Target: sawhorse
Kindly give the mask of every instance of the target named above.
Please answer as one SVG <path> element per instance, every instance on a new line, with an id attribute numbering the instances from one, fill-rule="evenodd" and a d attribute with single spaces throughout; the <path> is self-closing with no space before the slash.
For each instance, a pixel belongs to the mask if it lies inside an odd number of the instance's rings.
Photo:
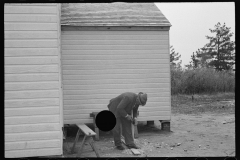
<path id="1" fill-rule="evenodd" d="M 92 131 L 89 127 L 84 124 L 77 124 L 78 128 L 79 128 L 74 142 L 71 152 L 73 153 L 75 148 L 75 146 L 79 138 L 80 131 L 81 132 L 85 133 L 84 134 L 84 137 L 79 150 L 77 154 L 77 157 L 80 157 L 81 154 L 84 146 L 87 141 L 89 141 L 90 146 L 91 146 L 95 153 L 96 153 L 97 157 L 99 157 L 98 151 L 97 150 L 94 144 L 94 141 L 92 137 L 96 135 L 96 133 Z"/>

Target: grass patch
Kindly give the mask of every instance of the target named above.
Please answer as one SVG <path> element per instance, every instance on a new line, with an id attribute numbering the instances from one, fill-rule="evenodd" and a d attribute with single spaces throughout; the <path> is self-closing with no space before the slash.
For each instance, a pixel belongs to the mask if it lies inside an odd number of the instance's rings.
<path id="1" fill-rule="evenodd" d="M 229 71 L 216 71 L 215 69 L 209 68 L 201 68 L 190 70 L 183 70 L 171 68 L 171 94 L 175 95 L 176 94 L 193 94 L 208 93 L 229 92 L 234 92 L 235 88 L 235 75 L 233 72 Z"/>
<path id="2" fill-rule="evenodd" d="M 217 113 L 235 113 L 235 93 L 230 92 L 228 93 L 206 94 L 199 94 L 193 95 L 194 99 L 193 100 L 191 95 L 172 95 L 171 97 L 172 113 L 189 114 L 197 114 L 206 112 Z"/>

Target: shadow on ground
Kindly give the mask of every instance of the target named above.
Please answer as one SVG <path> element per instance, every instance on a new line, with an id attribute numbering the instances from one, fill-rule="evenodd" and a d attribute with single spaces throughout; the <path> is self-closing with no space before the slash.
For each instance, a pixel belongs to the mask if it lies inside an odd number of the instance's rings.
<path id="1" fill-rule="evenodd" d="M 113 141 L 113 137 L 111 132 L 106 132 L 100 131 L 99 136 L 100 134 L 100 138 L 99 141 L 95 141 L 95 145 L 96 145 L 99 151 L 100 157 L 136 157 L 129 149 L 125 148 L 125 150 L 124 151 L 120 151 L 115 148 Z M 154 125 L 150 126 L 148 126 L 146 122 L 139 122 L 138 127 L 139 138 L 135 139 L 135 142 L 139 147 L 144 148 L 143 146 L 145 146 L 145 151 L 146 149 L 146 145 L 148 145 L 152 142 L 149 142 L 145 139 L 141 139 L 147 136 L 147 137 L 151 136 L 162 135 L 162 134 L 167 135 L 169 135 L 173 132 L 165 131 L 161 130 L 161 124 L 159 121 L 155 121 Z M 67 137 L 64 141 L 63 147 L 64 157 L 75 157 L 77 153 L 83 139 L 83 135 L 80 135 L 78 142 L 73 153 L 71 153 L 71 151 L 75 137 L 77 133 L 78 127 L 73 125 L 74 126 L 68 127 L 66 129 L 67 133 Z M 81 157 L 96 157 L 95 153 L 94 152 L 88 143 L 84 145 L 83 151 Z M 142 151 L 142 155 L 138 156 L 139 157 L 146 157 L 143 150 L 140 150 L 141 153 Z M 92 128 L 94 128 L 92 124 L 87 124 L 93 131 L 94 129 Z"/>

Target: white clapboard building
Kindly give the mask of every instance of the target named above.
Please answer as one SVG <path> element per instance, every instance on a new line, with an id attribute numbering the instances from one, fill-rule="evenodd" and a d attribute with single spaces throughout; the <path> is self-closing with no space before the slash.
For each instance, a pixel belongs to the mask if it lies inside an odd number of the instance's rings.
<path id="1" fill-rule="evenodd" d="M 59 155 L 63 154 L 63 135 L 62 128 L 64 124 L 89 123 L 94 122 L 89 113 L 106 110 L 110 99 L 115 97 L 124 92 L 146 92 L 148 96 L 147 105 L 139 107 L 139 121 L 170 120 L 171 116 L 171 109 L 169 43 L 169 30 L 171 25 L 154 3 L 101 3 L 53 4 L 49 3 L 43 4 L 34 3 L 30 4 L 25 3 L 11 4 L 4 4 L 4 69 L 5 93 L 4 97 L 5 141 L 5 157 L 25 157 Z"/>

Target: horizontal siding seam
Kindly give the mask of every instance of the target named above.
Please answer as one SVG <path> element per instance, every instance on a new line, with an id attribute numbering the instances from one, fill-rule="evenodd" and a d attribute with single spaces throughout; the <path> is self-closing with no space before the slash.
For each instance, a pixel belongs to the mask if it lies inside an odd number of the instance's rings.
<path id="1" fill-rule="evenodd" d="M 110 94 L 112 93 L 103 94 L 105 93 L 98 94 L 87 94 L 81 93 L 83 94 L 76 93 L 77 91 L 75 90 L 65 90 L 64 95 L 69 96 L 85 96 L 83 97 L 90 95 L 96 96 L 99 95 L 103 96 L 104 95 L 115 95 L 114 93 Z M 164 96 L 160 96 L 156 97 L 157 96 L 150 97 L 153 98 L 158 98 L 165 97 L 165 96 L 164 93 L 168 93 L 170 92 L 163 92 L 163 94 Z M 148 94 L 158 94 L 158 92 L 148 92 Z M 97 93 L 95 92 L 94 91 L 96 90 L 90 90 L 86 89 L 84 90 L 92 91 L 94 92 L 91 93 Z M 157 87 L 153 87 L 151 88 L 147 88 L 150 89 L 154 89 Z M 83 92 L 81 91 L 85 89 L 83 89 L 79 90 L 78 91 L 79 92 Z M 104 89 L 96 89 L 99 90 L 106 90 Z M 107 89 L 110 90 L 116 90 L 114 89 Z M 143 89 L 142 87 L 141 89 Z"/>
<path id="2" fill-rule="evenodd" d="M 5 36 L 5 42 L 7 40 L 11 41 L 12 40 L 16 40 L 23 41 L 24 40 L 29 41 L 30 40 L 31 41 L 36 40 L 37 41 L 45 39 L 50 40 L 54 40 L 57 38 L 49 38 L 45 37 L 41 38 L 6 38 Z M 12 47 L 11 46 L 11 48 L 12 48 Z"/>
<path id="3" fill-rule="evenodd" d="M 119 50 L 124 51 L 133 51 L 134 50 L 135 52 L 135 49 L 124 49 L 126 50 L 122 49 L 113 49 L 115 50 L 110 49 L 106 49 L 107 51 L 111 50 L 112 51 L 121 51 Z M 81 49 L 81 51 L 90 51 L 88 50 L 95 51 L 101 51 L 101 49 Z M 79 51 L 79 49 L 62 49 L 62 51 Z M 146 48 L 148 49 L 143 49 L 141 50 L 145 50 L 149 51 L 151 49 Z M 140 44 L 139 46 L 141 46 Z M 153 50 L 155 50 L 154 48 Z"/>
<path id="4" fill-rule="evenodd" d="M 43 100 L 41 101 L 53 99 L 55 100 L 59 98 L 35 98 L 35 100 Z M 23 99 L 25 100 L 5 100 L 5 103 L 7 101 L 8 102 L 21 101 L 29 101 L 27 100 Z M 29 100 L 32 101 L 32 100 L 33 99 Z"/>
<path id="5" fill-rule="evenodd" d="M 41 41 L 46 42 L 45 37 L 44 40 L 40 39 L 41 40 L 34 39 L 30 40 L 26 40 L 26 38 L 24 38 L 24 40 L 19 41 L 15 39 L 11 40 L 5 39 L 5 42 L 11 42 L 9 41 L 14 42 L 25 42 L 23 41 L 28 42 L 30 42 L 28 41 L 32 42 L 36 41 L 37 42 Z M 52 41 L 56 41 L 57 42 L 56 38 L 51 38 L 55 40 L 50 40 Z M 47 41 L 49 41 L 48 39 Z"/>
<path id="6" fill-rule="evenodd" d="M 43 75 L 41 76 L 52 75 L 58 75 L 54 73 L 25 73 L 24 75 L 27 75 L 25 76 L 29 75 L 33 75 L 34 77 L 34 75 L 38 76 Z M 5 76 L 10 76 L 13 74 L 11 73 L 6 73 Z M 30 64 L 25 64 L 28 65 Z M 20 74 L 22 75 L 24 74 Z M 44 65 L 45 65 L 45 64 L 44 63 Z M 9 66 L 9 65 L 8 64 L 8 66 Z M 57 81 L 57 80 L 56 79 L 56 81 Z"/>
<path id="7" fill-rule="evenodd" d="M 85 73 L 80 70 L 76 70 L 75 69 L 76 73 L 70 73 L 72 74 L 68 73 L 69 74 L 64 73 L 65 78 L 66 77 L 71 76 L 76 76 L 83 75 L 83 76 L 87 75 L 85 76 L 90 75 L 96 75 L 96 73 Z M 146 72 L 135 74 L 134 75 L 147 75 L 157 73 L 169 73 L 166 71 L 162 71 L 161 70 L 157 71 L 151 71 L 147 72 L 147 70 L 145 70 Z M 122 74 L 127 75 L 131 74 L 129 75 L 133 75 L 134 74 L 132 73 L 114 73 L 114 70 L 112 74 L 111 72 L 107 73 L 108 72 L 98 74 L 98 76 L 103 75 L 120 75 Z M 98 70 L 90 70 L 93 71 L 100 71 Z M 66 72 L 70 70 L 64 70 L 62 71 L 66 71 Z M 91 71 L 89 70 L 88 70 L 89 72 Z M 161 71 L 162 72 L 158 72 L 160 71 Z M 47 71 L 46 73 L 48 73 Z"/>
<path id="8" fill-rule="evenodd" d="M 71 82 L 75 82 L 86 81 L 88 80 L 78 80 L 74 79 L 76 80 L 65 80 L 66 83 L 66 81 L 69 82 L 70 81 Z M 150 79 L 152 80 L 153 79 L 167 79 L 170 77 L 164 77 L 166 78 L 163 77 L 163 78 L 144 78 L 149 80 Z M 93 82 L 97 81 L 99 80 L 90 80 Z M 120 83 L 123 84 L 132 84 L 130 83 Z M 136 80 L 134 79 L 125 79 L 128 80 Z M 76 85 L 74 84 L 65 84 L 68 85 Z M 107 79 L 110 80 L 117 80 L 115 79 Z M 151 83 L 150 81 L 149 83 Z"/>
<path id="9" fill-rule="evenodd" d="M 51 30 L 4 30 L 7 31 L 14 31 L 18 32 L 21 31 L 19 32 L 26 31 L 58 31 L 54 29 Z"/>
<path id="10" fill-rule="evenodd" d="M 27 48 L 58 48 L 56 47 L 5 47 L 5 49 L 12 48 L 20 48 L 18 49 Z"/>
<path id="11" fill-rule="evenodd" d="M 32 56 L 26 55 L 13 55 L 15 56 L 9 55 L 11 56 L 7 55 L 3 55 L 6 57 L 22 58 L 27 58 L 28 57 L 32 58 L 37 57 L 37 58 L 42 57 L 43 57 L 43 56 L 47 58 L 48 57 L 55 56 L 53 55 L 36 55 Z M 30 65 L 35 65 L 44 66 L 57 65 L 55 64 L 27 64 Z M 13 65 L 16 66 L 18 65 L 21 66 L 23 65 L 16 64 L 17 65 Z M 8 64 L 8 66 L 11 66 L 11 64 Z"/>
<path id="12" fill-rule="evenodd" d="M 60 106 L 45 106 L 43 107 L 33 107 L 35 108 L 31 107 L 26 107 L 12 108 L 7 108 L 3 109 L 6 111 L 4 112 L 8 111 L 12 111 L 22 109 L 43 109 L 56 108 L 56 109 Z"/>
<path id="13" fill-rule="evenodd" d="M 35 55 L 32 56 L 24 56 L 24 57 L 21 57 L 20 58 L 18 57 L 18 58 L 15 58 L 15 56 L 14 57 L 8 57 L 8 59 L 25 59 L 25 58 L 35 58 Z M 51 58 L 58 58 L 58 56 L 57 55 L 50 55 L 47 57 L 45 55 L 38 56 L 38 58 L 43 58 L 44 59 L 44 58 L 49 58 L 50 56 Z M 38 65 L 45 66 L 45 65 L 56 65 L 56 64 L 38 64 Z M 11 47 L 12 48 L 12 47 Z M 34 65 L 34 64 L 33 65 Z M 37 64 L 36 64 L 37 65 Z"/>
<path id="14" fill-rule="evenodd" d="M 12 90 L 5 90 L 5 92 L 8 91 L 9 92 L 13 92 L 11 91 L 16 92 L 28 91 L 32 91 L 30 92 L 35 91 L 41 91 L 39 90 L 45 91 L 49 91 L 49 89 L 46 89 L 42 88 L 44 89 L 38 88 L 40 89 L 26 89 Z M 56 87 L 54 87 L 57 89 L 60 89 Z"/>
<path id="15" fill-rule="evenodd" d="M 93 91 L 93 93 L 96 93 L 97 90 L 101 90 L 103 89 L 99 89 L 95 90 L 97 89 L 81 89 L 82 92 L 82 90 Z M 168 88 L 168 86 L 166 87 L 156 88 L 152 87 L 154 88 L 145 87 L 145 89 L 161 89 Z M 71 90 L 73 89 L 67 90 L 64 89 L 64 91 L 77 91 L 75 90 Z M 107 90 L 110 91 L 113 90 L 117 90 L 115 89 L 105 89 L 103 90 Z M 161 83 L 164 84 L 170 84 L 166 82 L 167 83 Z M 156 92 L 149 92 L 152 93 L 158 93 Z M 140 88 L 142 89 L 142 87 L 137 87 Z M 103 95 L 105 94 L 100 94 Z M 85 93 L 84 95 L 86 95 Z M 144 88 L 144 87 L 143 86 L 143 88 Z"/>
<path id="16" fill-rule="evenodd" d="M 40 134 L 43 133 L 53 133 L 60 134 L 58 133 L 62 131 L 44 131 L 40 132 L 36 132 Z M 16 135 L 20 133 L 18 133 L 5 133 L 5 135 Z M 26 135 L 30 133 L 33 133 L 31 132 L 24 132 L 26 133 L 21 133 L 22 135 Z M 35 131 L 34 134 L 36 134 Z"/>
<path id="17" fill-rule="evenodd" d="M 127 55 L 125 59 L 122 59 L 118 58 L 118 60 L 108 59 L 110 60 L 106 59 L 108 60 L 104 59 L 106 60 L 102 59 L 92 59 L 94 60 L 90 59 L 86 59 L 80 60 L 76 59 L 78 60 L 74 59 L 74 60 L 67 59 L 61 60 L 64 62 L 69 61 L 67 62 L 72 61 L 118 61 L 133 60 L 137 60 L 135 61 L 140 60 L 167 60 L 169 59 L 167 58 L 128 58 Z M 170 63 L 168 61 L 166 62 Z"/>
<path id="18" fill-rule="evenodd" d="M 147 82 L 149 83 L 143 82 L 145 83 L 141 82 L 137 84 L 141 85 L 139 84 L 143 85 L 141 84 L 160 84 L 158 85 L 163 84 L 163 83 Z M 71 84 L 66 85 L 64 86 L 88 86 L 89 85 L 84 84 L 73 84 L 75 85 Z M 89 84 L 90 87 L 91 86 L 100 86 L 103 84 Z M 131 83 L 121 83 L 117 85 L 127 85 L 125 84 L 129 85 L 128 84 L 131 85 L 133 84 Z M 116 85 L 114 84 L 109 84 L 112 85 Z M 66 91 L 65 89 L 64 91 Z"/>
<path id="19" fill-rule="evenodd" d="M 42 21 L 44 22 L 38 21 L 4 21 L 4 23 L 12 24 L 16 24 L 23 23 L 23 22 L 27 24 L 39 23 L 44 24 L 57 24 L 57 22 L 46 22 Z"/>
<path id="20" fill-rule="evenodd" d="M 23 67 L 38 67 L 51 66 L 58 66 L 58 64 L 27 64 Z M 21 64 L 18 64 L 14 65 L 14 67 L 20 67 L 23 65 Z M 13 64 L 9 64 L 4 67 L 13 67 L 11 65 Z M 34 56 L 30 56 L 32 57 L 27 56 L 27 57 L 32 58 L 36 57 Z M 50 55 L 51 57 L 54 55 Z M 15 56 L 14 57 L 15 59 Z M 26 66 L 27 65 L 29 66 Z"/>
<path id="21" fill-rule="evenodd" d="M 140 78 L 116 78 L 112 79 L 113 78 L 107 80 L 135 80 Z M 63 79 L 64 82 L 65 80 L 65 82 L 70 80 L 73 81 L 85 81 L 89 79 Z M 150 77 L 145 77 L 144 79 L 161 78 L 159 77 L 152 77 L 148 78 Z M 97 79 L 100 80 L 104 80 L 104 78 L 99 79 L 101 78 Z M 170 76 L 165 76 L 167 77 L 163 77 L 163 78 L 167 78 Z"/>
<path id="22" fill-rule="evenodd" d="M 15 48 L 13 49 L 19 48 L 20 49 L 24 48 L 29 49 L 41 48 L 48 49 L 56 49 L 58 47 L 4 47 L 4 49 L 8 49 Z"/>
<path id="23" fill-rule="evenodd" d="M 164 51 L 168 52 L 168 49 L 154 49 L 152 50 L 150 51 Z M 107 51 L 109 50 L 100 49 L 102 50 L 98 50 L 101 51 Z M 137 51 L 141 51 L 143 50 L 137 49 L 134 50 Z M 123 50 L 124 51 L 127 49 L 119 49 L 119 51 Z M 89 54 L 84 54 L 87 55 Z M 64 53 L 64 52 L 63 51 L 63 53 Z"/>
<path id="24" fill-rule="evenodd" d="M 21 142 L 19 143 L 32 142 L 36 142 L 47 141 L 51 142 L 52 141 L 59 141 L 60 143 L 60 140 L 58 139 L 47 139 L 45 140 L 34 140 L 20 141 L 11 141 L 5 143 L 7 144 L 11 144 L 18 143 Z"/>
<path id="25" fill-rule="evenodd" d="M 21 123 L 18 125 L 31 125 L 36 124 L 37 125 L 41 123 L 38 122 L 36 123 Z M 56 124 L 56 122 L 47 122 L 47 124 Z M 5 123 L 5 126 L 10 126 L 15 125 L 17 124 L 8 124 L 6 125 Z M 34 115 L 37 116 L 39 115 Z M 60 124 L 59 122 L 58 124 Z M 6 134 L 6 133 L 5 132 L 5 134 Z"/>
<path id="26" fill-rule="evenodd" d="M 34 83 L 39 84 L 39 81 L 38 83 L 34 82 L 5 82 L 5 84 L 20 84 L 18 85 L 25 84 Z M 45 83 L 52 83 L 52 81 L 43 81 L 45 82 L 40 82 L 40 84 Z M 55 82 L 58 83 L 58 81 Z"/>
<path id="27" fill-rule="evenodd" d="M 118 45 L 114 44 L 98 44 L 100 45 L 96 44 L 82 44 L 84 45 L 78 44 L 62 44 L 63 48 L 65 46 L 77 46 L 75 45 L 80 46 L 168 46 L 163 44 L 164 45 L 157 45 L 143 44 L 116 44 Z M 80 48 L 79 50 L 81 50 Z"/>
<path id="28" fill-rule="evenodd" d="M 69 97 L 62 99 L 64 100 L 72 100 L 70 101 L 74 100 L 83 101 L 89 100 L 93 100 L 91 98 L 87 98 L 83 99 L 85 100 L 76 98 L 72 99 L 74 98 L 67 98 Z M 103 100 L 110 101 L 108 100 L 112 98 L 111 96 L 109 99 L 105 98 L 94 98 L 94 100 Z M 167 98 L 170 96 L 164 96 L 166 97 L 162 96 L 162 98 Z M 64 96 L 68 96 L 70 95 L 66 95 Z M 152 102 L 154 102 L 153 100 Z M 79 94 L 79 96 L 80 96 L 80 95 Z"/>
<path id="29" fill-rule="evenodd" d="M 14 16 L 14 14 L 18 15 L 23 14 L 31 14 L 38 15 L 42 15 L 42 13 L 3 13 L 6 14 L 13 14 Z M 45 15 L 56 15 L 56 13 L 48 13 Z"/>
<path id="30" fill-rule="evenodd" d="M 92 57 L 90 58 L 94 57 L 95 59 L 95 56 L 101 57 L 110 56 L 110 55 L 115 58 L 120 57 L 124 57 L 122 56 L 130 57 L 135 55 L 123 54 L 120 55 L 116 54 L 113 55 L 109 54 L 80 54 L 82 55 L 74 54 L 62 54 L 62 55 L 65 59 L 66 57 L 69 58 L 64 60 L 66 60 L 71 59 L 68 57 L 80 57 L 78 58 L 87 57 Z M 143 53 L 138 55 L 143 56 L 161 56 L 166 54 L 166 53 L 150 54 Z"/>
<path id="31" fill-rule="evenodd" d="M 50 72 L 36 72 L 39 73 L 58 73 L 58 71 L 53 71 L 55 72 L 52 71 Z M 12 75 L 16 74 L 21 75 L 26 73 L 19 73 L 15 72 L 17 73 L 7 73 Z M 27 72 L 30 73 L 36 73 L 34 72 Z"/>
<path id="32" fill-rule="evenodd" d="M 50 114 L 48 115 L 34 115 L 20 116 L 16 116 L 8 117 L 8 119 L 11 118 L 9 119 L 14 118 L 20 118 L 24 117 L 35 118 L 41 118 L 53 116 L 58 117 L 60 116 L 57 114 Z M 55 123 L 56 123 L 56 122 L 55 121 Z"/>
<path id="33" fill-rule="evenodd" d="M 50 147 L 46 146 L 48 147 L 45 146 L 44 148 L 40 147 L 41 148 L 27 148 L 17 149 L 11 150 L 13 149 L 9 150 L 5 150 L 5 153 L 8 152 L 23 151 L 29 151 L 33 150 L 46 149 L 61 149 L 58 147 Z M 29 142 L 28 140 L 27 142 Z M 60 145 L 59 144 L 59 146 L 60 146 Z M 50 157 L 50 159 L 51 159 L 51 158 Z"/>
<path id="34" fill-rule="evenodd" d="M 32 100 L 35 99 L 38 100 L 38 98 L 18 98 L 18 99 L 17 98 L 14 98 L 14 99 L 5 99 L 5 102 L 6 100 Z M 56 96 L 56 97 L 49 97 L 49 99 L 59 98 Z M 48 98 L 48 97 L 39 97 L 40 100 L 41 98 Z M 11 107 L 11 108 L 15 108 L 15 107 Z M 17 107 L 16 107 L 17 108 Z"/>
<path id="35" fill-rule="evenodd" d="M 53 124 L 59 125 L 60 123 L 53 122 L 51 123 L 44 123 L 30 124 L 10 124 L 5 126 L 5 127 L 8 126 L 12 126 L 10 127 L 15 126 L 27 126 L 32 125 L 30 126 L 35 125 L 37 125 L 35 126 L 40 125 L 50 125 L 48 124 L 55 125 Z"/>
<path id="36" fill-rule="evenodd" d="M 28 93 L 26 92 L 30 93 L 34 91 L 35 90 L 31 91 L 14 91 L 14 93 L 25 93 L 23 92 Z M 48 91 L 59 91 L 59 89 L 48 89 Z M 40 93 L 44 91 L 42 91 L 36 90 L 35 93 Z M 7 91 L 4 92 L 6 93 L 10 93 L 13 91 L 11 90 Z"/>
<path id="37" fill-rule="evenodd" d="M 44 107 L 35 106 L 30 108 L 33 109 L 33 108 L 36 109 L 34 108 L 39 108 L 43 109 L 53 107 L 51 108 L 56 108 L 60 107 L 57 105 L 53 106 L 55 105 L 51 105 L 47 106 L 42 106 Z M 29 108 L 31 107 L 9 107 L 10 108 L 5 108 L 5 110 L 7 109 L 18 110 L 16 109 L 20 109 L 24 108 L 22 109 Z"/>
<path id="38" fill-rule="evenodd" d="M 32 81 L 26 80 L 28 81 L 18 81 L 21 82 L 46 82 L 43 80 L 38 81 L 34 80 L 30 80 Z M 56 82 L 56 80 L 48 80 L 46 81 Z M 8 81 L 11 82 L 17 82 L 15 81 Z M 46 96 L 46 98 L 47 98 L 47 97 Z M 31 99 L 32 99 L 32 98 L 31 97 Z"/>
<path id="39" fill-rule="evenodd" d="M 154 34 L 140 34 L 144 32 L 139 32 L 139 34 L 132 34 L 130 33 L 134 33 L 131 31 L 127 32 L 130 34 L 126 34 L 123 33 L 128 31 L 125 31 L 120 34 L 107 34 L 108 33 L 110 32 L 104 31 L 102 32 L 106 34 L 103 34 L 97 34 L 96 30 L 95 33 L 96 34 L 91 34 L 94 33 L 94 31 L 91 32 L 93 33 L 87 34 L 85 33 L 87 32 L 79 32 L 79 33 L 72 31 L 63 31 L 61 32 L 62 34 L 62 40 L 73 40 L 71 39 L 67 39 L 65 38 L 72 37 L 81 37 L 92 36 L 90 37 L 94 39 L 87 39 L 90 40 L 97 40 L 93 38 L 95 37 L 93 36 L 110 36 L 108 37 L 118 36 L 122 37 L 126 36 L 126 38 L 130 35 L 131 35 L 133 39 L 134 36 L 138 37 L 139 36 L 143 36 L 150 37 L 148 36 L 159 37 L 167 37 L 169 40 L 168 35 L 169 34 L 159 34 L 155 32 Z M 135 32 L 137 33 L 137 31 Z"/>

